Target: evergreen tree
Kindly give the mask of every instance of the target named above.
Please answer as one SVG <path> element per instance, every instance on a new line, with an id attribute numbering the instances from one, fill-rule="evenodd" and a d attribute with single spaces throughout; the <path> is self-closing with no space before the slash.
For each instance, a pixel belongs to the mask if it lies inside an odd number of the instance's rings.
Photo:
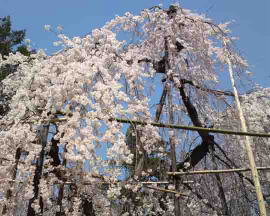
<path id="1" fill-rule="evenodd" d="M 2 56 L 3 57 L 7 55 L 12 52 L 16 52 L 18 51 L 25 55 L 29 56 L 31 54 L 30 53 L 27 48 L 26 45 L 22 44 L 22 43 L 25 38 L 26 30 L 17 30 L 13 31 L 11 28 L 11 21 L 10 16 L 7 16 L 3 18 L 0 18 L 0 52 Z"/>
<path id="2" fill-rule="evenodd" d="M 7 17 L 0 18 L 0 52 L 1 55 L 5 60 L 5 56 L 7 56 L 11 53 L 21 52 L 23 55 L 30 56 L 30 52 L 27 48 L 27 47 L 23 42 L 25 38 L 26 30 L 12 30 L 11 27 L 11 21 L 10 16 L 5 16 Z M 6 66 L 1 68 L 0 71 L 0 81 L 4 79 L 4 78 L 17 68 L 12 67 L 9 65 Z"/>

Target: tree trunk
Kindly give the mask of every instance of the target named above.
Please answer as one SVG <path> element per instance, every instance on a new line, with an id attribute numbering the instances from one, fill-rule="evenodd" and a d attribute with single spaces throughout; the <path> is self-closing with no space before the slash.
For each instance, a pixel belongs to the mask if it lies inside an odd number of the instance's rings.
<path id="1" fill-rule="evenodd" d="M 16 178 L 16 176 L 18 168 L 18 164 L 20 159 L 21 153 L 21 148 L 17 148 L 16 150 L 15 159 L 15 163 L 13 167 L 12 174 L 12 180 L 15 180 Z M 12 190 L 11 190 L 13 186 L 13 183 L 15 182 L 10 182 L 9 185 L 9 187 L 6 193 L 6 199 L 9 200 L 12 198 Z M 2 212 L 2 215 L 5 215 L 7 212 L 7 205 L 4 205 Z"/>
<path id="2" fill-rule="evenodd" d="M 176 156 L 175 143 L 175 139 L 174 135 L 170 135 L 169 141 L 170 143 L 170 147 L 172 166 L 172 171 L 175 172 L 176 172 Z M 168 98 L 169 116 L 169 124 L 173 124 L 174 122 L 173 117 L 172 98 L 170 86 L 169 85 L 167 90 L 168 94 Z M 175 216 L 180 216 L 181 214 L 180 204 L 180 200 L 179 197 L 175 196 L 174 197 L 174 208 Z M 175 188 L 176 191 L 179 191 L 179 178 L 174 178 L 173 181 Z M 171 129 L 170 132 L 173 132 L 173 129 Z"/>
<path id="3" fill-rule="evenodd" d="M 27 216 L 34 216 L 36 215 L 35 211 L 32 206 L 32 205 L 37 198 L 38 198 L 39 190 L 40 178 L 41 180 L 42 174 L 43 166 L 45 154 L 45 149 L 47 142 L 48 133 L 49 129 L 49 125 L 43 125 L 40 127 L 39 138 L 39 142 L 42 146 L 42 149 L 36 162 L 36 168 L 34 177 L 33 181 L 34 191 L 34 196 L 33 198 L 29 200 Z M 43 213 L 43 201 L 41 197 L 40 196 L 39 201 L 41 216 Z"/>

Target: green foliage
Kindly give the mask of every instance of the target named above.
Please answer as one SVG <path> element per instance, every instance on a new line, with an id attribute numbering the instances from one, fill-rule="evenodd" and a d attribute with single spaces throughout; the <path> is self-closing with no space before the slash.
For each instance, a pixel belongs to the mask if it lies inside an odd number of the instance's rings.
<path id="1" fill-rule="evenodd" d="M 5 16 L 7 17 L 0 18 L 0 53 L 3 59 L 11 53 L 14 53 L 19 52 L 26 56 L 30 56 L 31 52 L 28 50 L 26 45 L 22 44 L 25 38 L 25 36 L 26 30 L 15 30 L 17 31 L 12 30 L 11 25 L 11 21 L 10 16 Z M 7 66 L 0 68 L 0 81 L 1 81 L 7 76 L 14 71 L 12 67 L 8 66 Z"/>
<path id="2" fill-rule="evenodd" d="M 21 45 L 25 37 L 26 30 L 21 30 L 13 31 L 11 28 L 11 23 L 10 16 L 6 16 L 8 17 L 0 18 L 0 52 L 2 56 L 3 57 L 9 55 L 9 53 L 18 51 L 26 55 L 30 55 L 30 53 L 27 49 L 25 45 Z"/>
<path id="3" fill-rule="evenodd" d="M 26 45 L 22 45 L 17 47 L 17 51 L 21 53 L 26 56 L 30 56 L 31 53 L 28 49 Z"/>

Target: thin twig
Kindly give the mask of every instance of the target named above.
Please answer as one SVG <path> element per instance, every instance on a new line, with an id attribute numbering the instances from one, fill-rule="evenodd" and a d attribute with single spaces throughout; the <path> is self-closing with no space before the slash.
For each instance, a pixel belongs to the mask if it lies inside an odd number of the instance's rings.
<path id="1" fill-rule="evenodd" d="M 214 89 L 205 88 L 194 84 L 193 81 L 188 80 L 184 79 L 181 79 L 181 81 L 183 84 L 187 84 L 191 85 L 196 88 L 201 90 L 204 91 L 217 95 L 218 95 L 222 96 L 220 95 L 230 96 L 234 97 L 234 94 L 232 92 L 228 91 L 212 90 Z"/>

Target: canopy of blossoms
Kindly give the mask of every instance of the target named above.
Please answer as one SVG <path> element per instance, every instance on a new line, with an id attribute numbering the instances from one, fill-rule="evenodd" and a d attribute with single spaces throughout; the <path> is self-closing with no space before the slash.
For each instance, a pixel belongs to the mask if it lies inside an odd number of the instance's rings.
<path id="1" fill-rule="evenodd" d="M 41 50 L 29 58 L 17 53 L 0 60 L 0 66 L 8 64 L 17 65 L 17 70 L 2 82 L 3 93 L 10 96 L 9 109 L 0 119 L 0 156 L 5 162 L 1 164 L 0 179 L 13 179 L 12 174 L 16 165 L 16 179 L 23 182 L 23 199 L 28 200 L 35 196 L 33 181 L 36 166 L 32 163 L 39 158 L 42 150 L 48 152 L 53 141 L 58 140 L 58 147 L 62 149 L 59 168 L 78 184 L 78 191 L 85 191 L 83 182 L 91 182 L 91 194 L 103 205 L 111 200 L 124 199 L 123 188 L 130 189 L 134 192 L 140 191 L 142 186 L 137 175 L 130 176 L 124 185 L 118 180 L 123 179 L 123 164 L 132 164 L 137 157 L 127 144 L 124 125 L 111 119 L 120 118 L 150 122 L 156 121 L 152 106 L 151 92 L 160 93 L 157 89 L 164 85 L 159 81 L 160 87 L 155 80 L 158 74 L 162 74 L 165 87 L 172 90 L 180 88 L 184 81 L 202 89 L 215 89 L 220 81 L 218 75 L 226 69 L 226 58 L 230 58 L 238 75 L 247 67 L 246 61 L 237 54 L 232 47 L 234 38 L 229 35 L 228 23 L 215 25 L 210 19 L 173 5 L 168 11 L 160 8 L 145 9 L 138 15 L 127 13 L 123 16 L 117 16 L 99 29 L 94 30 L 83 38 L 75 37 L 71 39 L 62 34 L 58 34 L 58 45 L 64 47 L 61 51 L 49 57 Z M 157 154 L 161 157 L 166 157 L 166 146 L 156 143 L 161 143 L 163 135 L 158 128 L 148 125 L 141 128 L 140 140 L 143 144 L 143 149 L 137 148 L 138 153 Z M 51 186 L 56 182 L 64 182 L 53 171 L 52 159 L 47 155 L 44 159 L 43 177 L 39 180 L 39 193 L 46 207 L 52 205 L 50 198 L 55 191 Z M 208 97 L 209 91 L 195 91 L 190 92 L 200 115 L 213 121 L 213 116 L 217 117 L 215 106 L 210 105 L 213 101 Z M 159 205 L 153 191 L 145 189 L 149 198 L 137 197 L 143 200 L 143 204 L 136 209 L 138 215 L 164 211 Z M 184 123 L 190 122 L 183 104 L 178 102 L 173 110 L 175 115 L 184 116 L 177 122 Z M 42 127 L 47 127 L 49 131 L 48 142 L 46 146 L 38 144 L 43 132 Z M 5 194 L 10 185 L 10 181 L 3 181 L 0 186 L 0 193 Z M 168 216 L 173 212 L 173 201 L 169 196 L 166 201 Z M 18 159 L 24 162 L 17 164 L 15 155 L 18 148 L 25 153 Z M 9 205 L 15 205 L 15 198 L 9 199 L 0 195 L 1 199 Z M 163 122 L 169 122 L 169 108 L 163 112 Z M 101 180 L 108 185 L 106 193 L 98 186 Z M 180 99 L 179 93 L 172 93 L 173 103 Z M 225 99 L 217 92 L 214 96 L 216 101 Z M 16 194 L 19 186 L 12 186 L 11 190 Z M 35 210 L 39 211 L 39 203 L 34 201 Z M 175 132 L 171 131 L 167 136 L 173 136 Z M 73 209 L 79 208 L 78 202 Z M 125 35 L 128 40 L 121 40 Z M 190 206 L 195 205 L 191 201 Z"/>

